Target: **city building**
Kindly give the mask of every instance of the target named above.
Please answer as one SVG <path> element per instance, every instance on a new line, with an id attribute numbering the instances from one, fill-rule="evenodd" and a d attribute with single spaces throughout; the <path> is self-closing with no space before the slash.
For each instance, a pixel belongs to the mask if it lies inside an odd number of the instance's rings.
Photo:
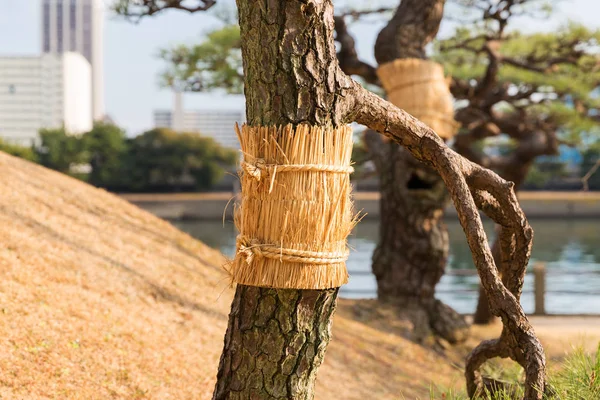
<path id="1" fill-rule="evenodd" d="M 103 0 L 42 0 L 42 53 L 61 54 L 65 52 L 76 52 L 82 54 L 91 65 L 92 73 L 92 113 L 94 120 L 101 120 L 104 116 L 103 47 Z"/>
<path id="2" fill-rule="evenodd" d="M 163 109 L 155 110 L 153 114 L 155 127 L 159 128 L 163 127 L 182 132 L 197 132 L 205 136 L 214 138 L 221 146 L 235 149 L 239 149 L 239 142 L 233 126 L 237 123 L 240 125 L 245 122 L 245 113 L 243 108 L 235 109 L 214 109 L 184 110 L 181 92 L 174 92 L 174 105 L 173 110 Z"/>
<path id="3" fill-rule="evenodd" d="M 79 53 L 68 52 L 61 54 L 45 54 L 41 56 L 28 56 L 0 57 L 0 138 L 8 142 L 27 146 L 38 141 L 38 131 L 42 128 L 59 128 L 64 125 L 66 131 L 72 134 L 84 133 L 92 128 L 92 102 L 91 67 L 88 61 Z"/>

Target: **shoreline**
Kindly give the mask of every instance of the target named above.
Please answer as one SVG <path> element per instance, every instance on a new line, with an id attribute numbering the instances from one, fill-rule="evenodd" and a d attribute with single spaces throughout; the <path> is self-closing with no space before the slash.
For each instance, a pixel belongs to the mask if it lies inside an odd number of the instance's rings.
<path id="1" fill-rule="evenodd" d="M 147 211 L 163 219 L 178 220 L 212 220 L 231 219 L 233 215 L 233 207 L 237 196 L 231 192 L 218 192 L 216 193 L 173 193 L 151 194 L 117 194 L 122 198 Z M 522 192 L 517 195 L 522 207 L 528 218 L 600 218 L 600 192 Z M 379 218 L 379 192 L 354 192 L 355 210 L 366 213 L 365 218 L 370 219 Z M 457 214 L 454 207 L 451 203 L 446 209 L 445 218 L 456 218 Z"/>

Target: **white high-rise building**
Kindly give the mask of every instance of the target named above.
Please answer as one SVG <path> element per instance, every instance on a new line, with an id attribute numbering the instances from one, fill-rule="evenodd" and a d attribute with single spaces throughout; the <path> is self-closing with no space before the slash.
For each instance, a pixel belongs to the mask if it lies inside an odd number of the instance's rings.
<path id="1" fill-rule="evenodd" d="M 100 120 L 105 116 L 104 103 L 103 56 L 103 0 L 42 0 L 42 53 L 59 54 L 66 52 L 77 52 L 83 55 L 91 64 L 92 72 L 92 115 L 95 120 Z"/>
<path id="2" fill-rule="evenodd" d="M 38 131 L 42 128 L 59 128 L 63 125 L 68 133 L 79 134 L 91 130 L 93 122 L 92 115 L 92 105 L 91 68 L 89 63 L 81 54 L 69 52 L 61 54 L 45 54 L 41 56 L 28 56 L 0 57 L 0 138 L 8 142 L 27 146 L 38 141 Z"/>
<path id="3" fill-rule="evenodd" d="M 241 126 L 245 121 L 245 113 L 243 107 L 236 109 L 212 109 L 184 110 L 183 105 L 183 101 L 181 92 L 174 92 L 174 99 L 173 110 L 163 109 L 154 111 L 153 115 L 154 119 L 154 126 L 158 128 L 168 128 L 182 132 L 196 132 L 208 137 L 212 137 L 221 145 L 225 147 L 236 149 L 240 148 L 239 141 L 234 129 L 236 122 Z"/>
<path id="4" fill-rule="evenodd" d="M 176 129 L 174 124 L 175 120 L 173 111 L 163 109 L 161 110 L 154 110 L 154 124 L 156 128 L 168 128 L 182 132 L 197 132 L 204 136 L 213 138 L 222 146 L 234 149 L 240 149 L 239 141 L 235 132 L 234 126 L 236 122 L 241 126 L 245 121 L 245 115 L 243 111 L 239 110 L 201 109 L 203 110 L 187 110 L 183 112 L 183 123 L 181 129 Z"/>

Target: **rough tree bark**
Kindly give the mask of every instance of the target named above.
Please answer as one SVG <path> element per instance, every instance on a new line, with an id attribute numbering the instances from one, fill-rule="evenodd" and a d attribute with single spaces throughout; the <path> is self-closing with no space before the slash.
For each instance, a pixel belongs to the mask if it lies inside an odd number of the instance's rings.
<path id="1" fill-rule="evenodd" d="M 485 290 L 490 300 L 492 311 L 502 318 L 506 332 L 499 342 L 510 341 L 511 351 L 507 355 L 524 365 L 526 372 L 527 399 L 540 399 L 534 388 L 543 388 L 545 383 L 545 362 L 542 349 L 518 301 L 525 267 L 530 253 L 532 232 L 512 190 L 512 185 L 491 172 L 467 160 L 448 148 L 432 130 L 408 114 L 363 88 L 344 74 L 338 67 L 333 39 L 333 8 L 331 0 L 276 0 L 258 3 L 248 0 L 237 0 L 241 31 L 247 105 L 247 120 L 250 125 L 270 125 L 287 123 L 337 126 L 355 121 L 381 133 L 408 149 L 414 157 L 436 169 L 444 181 L 455 204 Z M 329 331 L 337 290 L 285 290 L 249 287 L 238 285 L 232 306 L 214 395 L 214 399 L 309 399 L 313 397 L 314 382 L 330 336 Z M 477 205 L 502 226 L 503 243 L 511 243 L 502 248 L 508 277 L 506 286 L 500 281 L 477 209 Z M 477 363 L 470 363 L 467 377 L 469 387 L 481 388 Z"/>
<path id="2" fill-rule="evenodd" d="M 419 339 L 432 332 L 454 344 L 467 337 L 468 327 L 463 317 L 452 309 L 435 298 L 435 287 L 444 273 L 449 255 L 448 231 L 443 219 L 444 209 L 450 199 L 440 176 L 433 169 L 416 160 L 410 153 L 395 143 L 383 142 L 378 136 L 368 135 L 365 139 L 377 169 L 380 185 L 380 214 L 386 223 L 380 223 L 380 236 L 373 258 L 372 268 L 377 280 L 378 299 L 397 304 L 404 315 L 414 323 L 414 338 Z M 426 59 L 425 46 L 435 38 L 442 18 L 445 0 L 402 0 L 393 17 L 378 35 L 375 45 L 375 56 L 379 65 L 399 59 L 413 58 Z"/>

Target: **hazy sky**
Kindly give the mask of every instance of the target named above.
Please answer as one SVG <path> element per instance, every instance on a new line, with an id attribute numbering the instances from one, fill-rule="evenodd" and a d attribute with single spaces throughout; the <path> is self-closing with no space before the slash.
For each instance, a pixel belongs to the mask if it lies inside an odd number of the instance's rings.
<path id="1" fill-rule="evenodd" d="M 171 107 L 172 96 L 170 92 L 158 86 L 158 74 L 165 67 L 156 56 L 159 49 L 182 43 L 193 43 L 199 41 L 207 30 L 219 26 L 220 22 L 212 16 L 201 13 L 190 15 L 182 12 L 170 11 L 151 18 L 147 18 L 136 24 L 124 20 L 107 12 L 105 22 L 104 53 L 105 61 L 105 99 L 107 113 L 131 135 L 152 127 L 152 109 Z M 41 48 L 41 0 L 0 0 L 0 55 L 37 54 Z M 600 28 L 600 0 L 562 0 L 552 19 L 543 22 L 521 19 L 514 25 L 519 29 L 530 31 L 556 29 L 571 19 L 591 27 Z M 209 108 L 242 107 L 243 100 L 241 96 L 225 99 L 220 94 L 185 94 L 185 108 Z M 366 23 L 353 23 L 352 30 L 358 43 L 359 55 L 366 60 L 373 60 L 373 45 L 376 35 L 381 28 L 381 24 L 370 21 Z M 370 5 L 390 5 L 395 3 L 389 0 L 372 1 L 353 2 L 366 8 Z M 448 35 L 453 29 L 452 23 L 444 22 L 441 29 L 441 35 Z M 334 1 L 335 6 L 345 6 L 349 1 Z M 233 5 L 233 0 L 219 0 Z M 105 0 L 105 4 L 110 4 L 113 0 Z"/>

